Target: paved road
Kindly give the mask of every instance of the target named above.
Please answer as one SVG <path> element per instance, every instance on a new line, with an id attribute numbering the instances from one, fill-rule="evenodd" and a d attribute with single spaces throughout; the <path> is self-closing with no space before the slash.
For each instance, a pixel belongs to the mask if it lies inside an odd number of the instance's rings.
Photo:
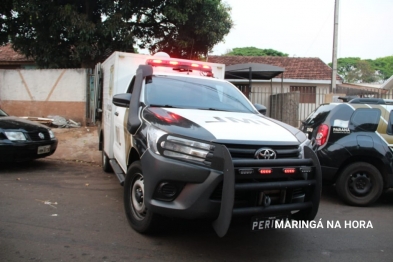
<path id="1" fill-rule="evenodd" d="M 387 192 L 375 206 L 367 208 L 358 208 L 346 206 L 340 203 L 332 187 L 324 187 L 323 198 L 317 220 L 321 219 L 324 228 L 280 229 L 254 233 L 239 225 L 232 226 L 225 238 L 218 238 L 209 223 L 190 221 L 166 221 L 161 232 L 153 236 L 139 235 L 128 226 L 123 210 L 122 191 L 115 176 L 103 172 L 99 166 L 85 164 L 44 159 L 26 165 L 10 166 L 0 166 L 0 261 L 284 261 L 393 261 L 393 244 L 393 192 Z M 354 221 L 354 226 L 359 220 L 370 221 L 373 228 L 361 229 L 345 228 L 345 221 Z M 342 228 L 326 228 L 328 221 L 332 221 L 336 227 L 338 222 Z"/>

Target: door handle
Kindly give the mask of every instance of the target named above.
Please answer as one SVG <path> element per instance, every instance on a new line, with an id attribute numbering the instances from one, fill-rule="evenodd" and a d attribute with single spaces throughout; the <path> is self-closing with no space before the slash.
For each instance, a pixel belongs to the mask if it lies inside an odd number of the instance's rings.
<path id="1" fill-rule="evenodd" d="M 117 116 L 120 114 L 117 112 L 113 113 Z"/>

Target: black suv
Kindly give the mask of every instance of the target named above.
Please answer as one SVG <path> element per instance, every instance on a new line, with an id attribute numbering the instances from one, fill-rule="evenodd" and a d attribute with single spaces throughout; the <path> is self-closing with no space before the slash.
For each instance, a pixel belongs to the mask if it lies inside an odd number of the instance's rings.
<path id="1" fill-rule="evenodd" d="M 393 187 L 393 153 L 391 148 L 393 144 L 393 105 L 390 100 L 376 99 L 364 99 L 358 98 L 345 103 L 333 103 L 321 105 L 302 122 L 301 130 L 306 133 L 312 141 L 313 145 L 321 164 L 324 182 L 335 183 L 338 194 L 343 201 L 350 205 L 363 206 L 369 205 L 378 199 L 384 190 Z"/>

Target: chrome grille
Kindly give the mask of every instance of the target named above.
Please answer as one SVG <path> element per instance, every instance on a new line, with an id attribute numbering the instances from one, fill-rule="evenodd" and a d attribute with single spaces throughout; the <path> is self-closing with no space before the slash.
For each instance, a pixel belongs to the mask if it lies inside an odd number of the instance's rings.
<path id="1" fill-rule="evenodd" d="M 257 150 L 264 147 L 270 148 L 277 152 L 277 159 L 290 158 L 299 158 L 300 150 L 299 146 L 295 145 L 283 145 L 285 146 L 277 145 L 247 145 L 229 144 L 225 144 L 225 145 L 228 149 L 233 159 L 240 158 L 245 158 L 254 159 L 254 156 Z"/>
<path id="2" fill-rule="evenodd" d="M 32 141 L 41 141 L 50 140 L 50 136 L 48 131 L 31 131 L 33 132 L 28 132 L 27 134 Z M 39 137 L 39 133 L 42 133 L 44 135 L 44 139 L 42 139 Z"/>

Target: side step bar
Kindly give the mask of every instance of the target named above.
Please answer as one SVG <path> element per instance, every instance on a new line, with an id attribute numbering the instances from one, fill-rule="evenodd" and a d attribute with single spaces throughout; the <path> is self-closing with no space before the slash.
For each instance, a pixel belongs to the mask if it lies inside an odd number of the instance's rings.
<path id="1" fill-rule="evenodd" d="M 119 181 L 122 186 L 124 185 L 125 178 L 124 173 L 120 166 L 118 164 L 114 159 L 110 160 L 109 161 L 109 162 L 113 170 Z"/>

